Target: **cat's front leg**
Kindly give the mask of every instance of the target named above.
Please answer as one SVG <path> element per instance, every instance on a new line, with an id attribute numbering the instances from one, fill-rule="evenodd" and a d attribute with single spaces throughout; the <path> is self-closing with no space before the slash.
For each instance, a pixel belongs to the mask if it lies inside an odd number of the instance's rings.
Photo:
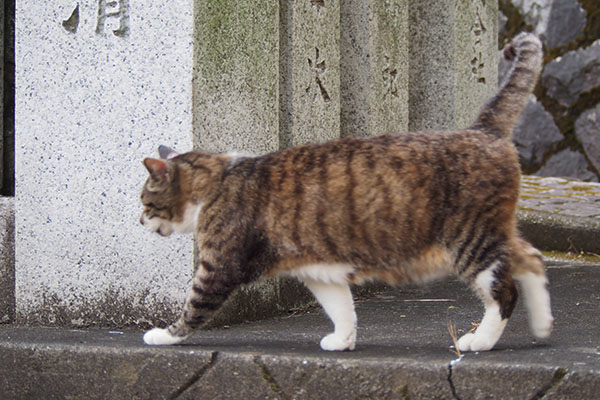
<path id="1" fill-rule="evenodd" d="M 166 327 L 165 329 L 159 328 L 153 328 L 144 334 L 143 339 L 144 343 L 150 345 L 171 345 L 179 343 L 183 341 L 187 337 L 180 337 L 172 335 Z"/>
<path id="2" fill-rule="evenodd" d="M 334 332 L 326 336 L 321 340 L 320 345 L 323 350 L 330 351 L 335 351 L 354 350 L 355 346 L 357 318 L 355 313 L 352 295 L 348 284 L 339 284 L 327 283 L 311 280 L 304 280 L 305 284 L 315 297 L 334 324 Z"/>
<path id="3" fill-rule="evenodd" d="M 165 329 L 155 328 L 145 333 L 143 339 L 146 344 L 151 345 L 173 345 L 181 342 L 191 335 L 193 331 L 206 322 L 222 305 L 226 300 L 237 284 L 235 280 L 231 279 L 223 268 L 215 268 L 212 264 L 207 261 L 202 261 L 201 266 L 198 267 L 192 281 L 192 287 L 188 295 L 182 312 L 178 320 Z"/>

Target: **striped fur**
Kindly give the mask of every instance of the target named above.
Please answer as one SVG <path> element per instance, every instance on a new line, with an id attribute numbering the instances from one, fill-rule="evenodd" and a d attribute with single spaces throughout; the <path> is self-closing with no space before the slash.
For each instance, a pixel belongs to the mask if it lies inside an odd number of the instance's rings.
<path id="1" fill-rule="evenodd" d="M 516 61 L 509 79 L 483 109 L 471 128 L 452 132 L 421 132 L 365 138 L 347 138 L 323 144 L 310 144 L 256 157 L 237 157 L 194 152 L 179 155 L 163 147 L 160 152 L 164 159 L 145 159 L 150 176 L 140 197 L 145 207 L 141 222 L 152 230 L 164 235 L 194 225 L 200 259 L 181 318 L 165 330 L 153 329 L 143 339 L 150 344 L 172 344 L 182 340 L 213 315 L 236 287 L 264 276 L 286 274 L 300 278 L 323 305 L 336 329 L 320 343 L 324 350 L 354 349 L 356 322 L 348 285 L 378 279 L 393 284 L 420 282 L 454 273 L 473 287 L 483 300 L 487 312 L 479 329 L 459 342 L 462 350 L 487 350 L 494 346 L 514 308 L 518 293 L 514 280 L 524 280 L 533 331 L 540 336 L 548 336 L 552 323 L 544 269 L 538 252 L 517 235 L 515 214 L 520 182 L 520 167 L 509 135 L 536 82 L 541 68 L 541 44 L 532 34 L 520 34 L 504 52 Z"/>

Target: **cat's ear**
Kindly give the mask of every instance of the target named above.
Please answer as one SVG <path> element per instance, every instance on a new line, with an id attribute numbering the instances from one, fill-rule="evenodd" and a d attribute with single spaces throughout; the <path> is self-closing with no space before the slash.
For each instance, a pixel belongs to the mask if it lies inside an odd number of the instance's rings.
<path id="1" fill-rule="evenodd" d="M 144 164 L 151 176 L 154 181 L 158 183 L 166 183 L 168 180 L 168 169 L 167 164 L 164 160 L 160 160 L 151 158 L 145 158 L 143 161 Z"/>
<path id="2" fill-rule="evenodd" d="M 160 145 L 158 149 L 159 155 L 162 159 L 167 160 L 178 156 L 180 154 L 178 153 L 172 149 L 166 146 Z"/>

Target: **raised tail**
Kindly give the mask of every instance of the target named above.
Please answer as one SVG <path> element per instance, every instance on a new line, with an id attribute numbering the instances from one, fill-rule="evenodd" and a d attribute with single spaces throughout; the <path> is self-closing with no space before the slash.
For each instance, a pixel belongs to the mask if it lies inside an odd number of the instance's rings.
<path id="1" fill-rule="evenodd" d="M 495 95 L 485 105 L 471 128 L 485 131 L 500 138 L 509 138 L 518 119 L 527 103 L 529 95 L 533 92 L 541 71 L 543 54 L 541 42 L 536 36 L 530 33 L 523 32 L 513 38 L 511 42 L 505 46 L 503 53 L 505 58 L 509 60 L 515 60 L 508 76 Z"/>

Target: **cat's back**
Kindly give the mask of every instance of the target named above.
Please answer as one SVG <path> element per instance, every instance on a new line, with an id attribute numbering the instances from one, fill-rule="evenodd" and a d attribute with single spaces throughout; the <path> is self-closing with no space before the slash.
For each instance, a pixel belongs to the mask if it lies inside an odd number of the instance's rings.
<path id="1" fill-rule="evenodd" d="M 466 190 L 471 183 L 480 186 L 491 179 L 499 186 L 507 185 L 513 187 L 520 174 L 517 152 L 509 140 L 497 139 L 476 130 L 465 130 L 452 132 L 414 132 L 384 135 L 371 138 L 347 138 L 322 144 L 313 144 L 291 148 L 255 159 L 246 169 L 251 169 L 258 180 L 261 190 L 279 198 L 293 197 L 309 201 L 308 196 L 336 198 L 354 191 L 376 190 L 378 186 L 415 189 L 431 186 L 432 182 L 453 181 Z"/>
<path id="2" fill-rule="evenodd" d="M 280 251 L 308 257 L 307 262 L 329 257 L 334 261 L 344 256 L 344 262 L 367 265 L 396 263 L 399 257 L 409 258 L 433 243 L 446 240 L 475 214 L 504 206 L 507 215 L 513 213 L 518 194 L 520 172 L 516 152 L 510 141 L 468 130 L 453 132 L 421 132 L 381 136 L 367 139 L 347 138 L 323 144 L 300 146 L 238 163 L 243 188 L 242 207 L 252 208 L 253 225 L 265 233 Z"/>

